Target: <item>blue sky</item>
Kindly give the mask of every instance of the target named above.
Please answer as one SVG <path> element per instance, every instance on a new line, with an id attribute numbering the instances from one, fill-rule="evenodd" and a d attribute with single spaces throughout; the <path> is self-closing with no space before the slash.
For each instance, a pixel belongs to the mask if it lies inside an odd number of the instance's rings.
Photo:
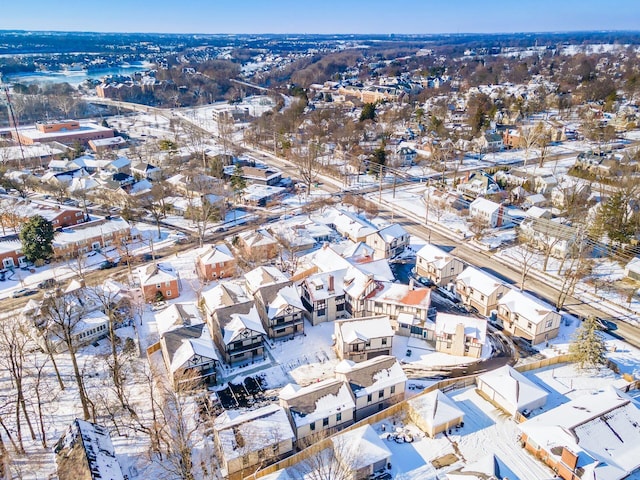
<path id="1" fill-rule="evenodd" d="M 0 13 L 0 29 L 127 32 L 214 33 L 432 33 L 499 32 L 601 30 L 640 30 L 640 0 L 404 0 L 400 1 L 380 0 L 327 0 L 315 1 L 293 0 L 113 0 L 98 2 L 83 0 L 4 0 Z"/>

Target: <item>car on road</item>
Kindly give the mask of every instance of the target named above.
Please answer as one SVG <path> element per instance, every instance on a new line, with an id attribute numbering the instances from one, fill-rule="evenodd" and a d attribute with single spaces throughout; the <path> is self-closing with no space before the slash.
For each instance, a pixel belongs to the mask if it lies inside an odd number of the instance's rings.
<path id="1" fill-rule="evenodd" d="M 25 288 L 14 291 L 12 295 L 13 298 L 18 298 L 33 295 L 37 293 L 38 293 L 38 291 L 33 289 Z"/>
<path id="2" fill-rule="evenodd" d="M 52 278 L 49 278 L 42 281 L 37 284 L 37 288 L 41 289 L 45 289 L 52 288 L 58 285 L 58 281 Z"/>
<path id="3" fill-rule="evenodd" d="M 612 321 L 600 318 L 596 318 L 596 323 L 601 330 L 606 331 L 610 331 L 617 330 L 618 327 L 617 324 Z"/>
<path id="4" fill-rule="evenodd" d="M 102 262 L 99 267 L 99 270 L 104 270 L 113 268 L 117 266 L 118 264 L 118 262 L 110 261 L 107 260 L 107 261 Z"/>

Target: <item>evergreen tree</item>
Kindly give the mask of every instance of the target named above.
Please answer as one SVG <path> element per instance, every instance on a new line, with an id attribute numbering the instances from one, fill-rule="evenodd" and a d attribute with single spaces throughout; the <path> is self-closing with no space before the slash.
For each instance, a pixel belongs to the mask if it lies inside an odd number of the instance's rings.
<path id="1" fill-rule="evenodd" d="M 365 103 L 359 118 L 360 122 L 362 122 L 366 120 L 375 120 L 376 114 L 376 105 L 373 103 Z"/>
<path id="2" fill-rule="evenodd" d="M 54 236 L 54 231 L 52 223 L 41 216 L 35 215 L 28 220 L 23 226 L 20 231 L 20 238 L 24 255 L 29 262 L 34 262 L 39 259 L 44 260 L 48 259 L 53 256 L 53 249 L 52 244 Z"/>
<path id="3" fill-rule="evenodd" d="M 573 357 L 574 361 L 578 364 L 580 368 L 602 365 L 606 363 L 605 353 L 606 349 L 603 337 L 598 333 L 599 327 L 595 317 L 587 317 L 576 331 L 572 342 L 569 347 L 569 352 Z"/>
<path id="4" fill-rule="evenodd" d="M 246 181 L 244 178 L 244 174 L 242 166 L 240 164 L 236 164 L 235 168 L 230 180 L 231 186 L 235 194 L 238 195 L 246 186 Z"/>

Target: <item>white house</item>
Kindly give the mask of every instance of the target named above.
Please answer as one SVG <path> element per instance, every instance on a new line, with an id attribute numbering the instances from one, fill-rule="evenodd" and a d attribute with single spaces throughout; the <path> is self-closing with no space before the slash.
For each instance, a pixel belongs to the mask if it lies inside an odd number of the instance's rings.
<path id="1" fill-rule="evenodd" d="M 458 356 L 468 356 L 474 358 L 480 358 L 486 339 L 487 322 L 486 319 L 460 315 L 449 314 L 438 312 L 435 323 L 436 351 Z"/>
<path id="2" fill-rule="evenodd" d="M 525 413 L 530 412 L 545 405 L 548 396 L 547 392 L 509 365 L 506 365 L 495 370 L 490 371 L 479 376 L 477 380 L 478 389 L 484 393 L 487 397 L 501 408 L 512 415 L 516 415 L 516 412 Z"/>
<path id="3" fill-rule="evenodd" d="M 393 258 L 403 253 L 405 248 L 409 246 L 410 236 L 402 226 L 398 224 L 392 224 L 366 236 L 365 242 L 374 249 L 374 259 Z"/>
<path id="4" fill-rule="evenodd" d="M 396 358 L 390 355 L 383 355 L 358 363 L 348 360 L 344 360 L 335 367 L 335 378 L 342 380 L 348 384 L 352 391 L 355 401 L 355 420 L 358 421 L 404 399 L 407 378 Z"/>
<path id="5" fill-rule="evenodd" d="M 356 362 L 370 359 L 380 355 L 390 355 L 392 350 L 392 345 L 394 333 L 389 320 L 389 316 L 381 315 L 381 316 L 336 320 L 334 325 L 335 347 L 338 358 L 352 360 Z"/>
<path id="6" fill-rule="evenodd" d="M 527 339 L 534 345 L 557 336 L 560 328 L 561 316 L 552 305 L 523 292 L 516 290 L 511 290 L 498 301 L 498 319 L 502 322 L 504 329 L 513 335 Z"/>
<path id="7" fill-rule="evenodd" d="M 502 205 L 498 203 L 479 196 L 469 206 L 469 214 L 472 219 L 476 219 L 491 228 L 498 228 L 511 222 Z"/>
<path id="8" fill-rule="evenodd" d="M 455 281 L 455 278 L 461 273 L 464 268 L 464 263 L 456 257 L 431 244 L 426 244 L 416 253 L 416 275 L 427 278 L 437 285 L 443 287 Z"/>
<path id="9" fill-rule="evenodd" d="M 461 300 L 463 304 L 472 309 L 485 316 L 489 316 L 497 307 L 498 300 L 510 290 L 510 287 L 504 282 L 484 271 L 474 266 L 469 266 L 456 277 L 456 294 Z"/>

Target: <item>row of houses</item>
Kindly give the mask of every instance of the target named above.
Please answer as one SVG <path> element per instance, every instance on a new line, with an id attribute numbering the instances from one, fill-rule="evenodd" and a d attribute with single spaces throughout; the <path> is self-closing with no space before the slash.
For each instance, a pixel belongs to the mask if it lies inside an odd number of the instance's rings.
<path id="1" fill-rule="evenodd" d="M 291 454 L 298 448 L 303 448 L 370 415 L 386 408 L 404 399 L 407 379 L 395 356 L 383 355 L 360 363 L 344 360 L 335 367 L 334 377 L 305 386 L 290 384 L 280 390 L 278 403 L 247 412 L 237 411 L 227 411 L 214 420 L 214 441 L 224 477 L 233 479 L 245 477 L 266 463 L 271 463 Z"/>
<path id="2" fill-rule="evenodd" d="M 509 334 L 521 337 L 535 344 L 548 340 L 557 336 L 560 326 L 561 316 L 555 307 L 531 295 L 513 288 L 505 282 L 474 266 L 467 266 L 458 258 L 433 245 L 428 244 L 416 253 L 416 272 L 418 276 L 427 278 L 437 286 L 452 289 L 464 305 L 484 316 L 494 316 L 496 321 L 500 323 Z"/>

